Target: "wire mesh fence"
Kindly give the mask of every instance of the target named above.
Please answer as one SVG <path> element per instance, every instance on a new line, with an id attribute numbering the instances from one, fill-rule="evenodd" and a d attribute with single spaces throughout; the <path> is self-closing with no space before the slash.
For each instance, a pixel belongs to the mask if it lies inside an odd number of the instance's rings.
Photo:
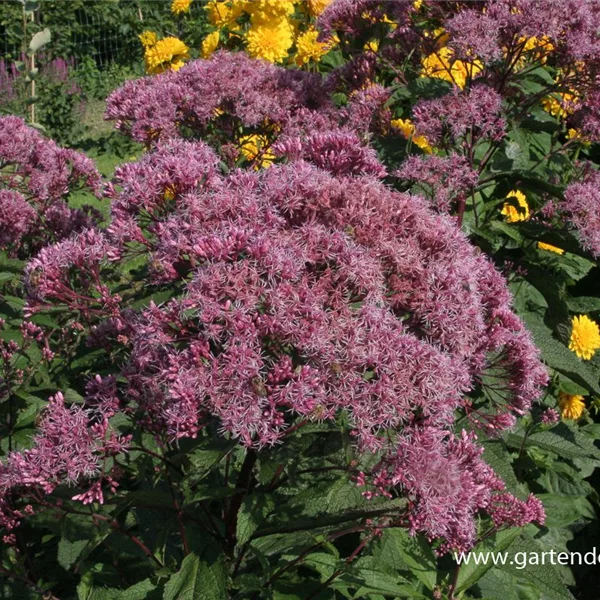
<path id="1" fill-rule="evenodd" d="M 199 43 L 205 13 L 202 0 L 195 0 L 185 18 L 178 18 L 170 12 L 171 0 L 0 0 L 0 114 L 18 114 L 46 126 L 44 115 L 49 123 L 49 133 L 61 137 L 69 124 L 61 123 L 74 110 L 91 103 L 96 119 L 102 121 L 102 100 L 126 79 L 143 74 L 143 49 L 138 37 L 144 30 L 151 30 L 160 36 L 175 35 Z M 30 45 L 32 38 L 44 30 L 50 31 L 50 41 L 32 55 Z M 70 118 L 75 121 L 83 119 L 80 114 Z"/>

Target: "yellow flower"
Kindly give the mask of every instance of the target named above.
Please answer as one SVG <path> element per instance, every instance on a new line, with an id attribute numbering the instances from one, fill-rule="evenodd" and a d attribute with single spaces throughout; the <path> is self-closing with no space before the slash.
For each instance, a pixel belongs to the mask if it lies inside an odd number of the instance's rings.
<path id="1" fill-rule="evenodd" d="M 510 223 L 527 220 L 530 215 L 529 207 L 525 195 L 521 192 L 517 190 L 513 190 L 507 194 L 506 198 L 515 198 L 517 202 L 518 206 L 517 208 L 513 203 L 505 202 L 501 211 L 501 214 L 505 216 L 505 220 Z"/>
<path id="2" fill-rule="evenodd" d="M 563 255 L 565 251 L 565 250 L 547 243 L 542 242 L 538 242 L 537 246 L 540 249 L 556 253 L 556 254 Z"/>
<path id="3" fill-rule="evenodd" d="M 371 40 L 367 42 L 364 45 L 363 49 L 374 53 L 378 53 L 377 52 L 379 48 L 379 40 Z"/>
<path id="4" fill-rule="evenodd" d="M 569 128 L 566 137 L 569 140 L 573 139 L 579 142 L 585 147 L 591 146 L 590 140 L 578 129 L 573 128 Z"/>
<path id="5" fill-rule="evenodd" d="M 249 135 L 243 136 L 240 139 L 240 149 L 244 157 L 250 161 L 255 161 L 254 167 L 256 170 L 269 167 L 273 162 L 276 157 L 269 149 L 268 144 L 269 144 L 268 139 L 264 136 L 256 134 Z"/>
<path id="6" fill-rule="evenodd" d="M 255 0 L 246 2 L 244 10 L 251 16 L 252 25 L 271 25 L 274 21 L 278 22 L 291 16 L 295 11 L 294 0 Z"/>
<path id="7" fill-rule="evenodd" d="M 461 89 L 464 88 L 468 79 L 472 79 L 483 70 L 483 64 L 480 60 L 476 59 L 470 62 L 454 59 L 454 51 L 450 48 L 445 46 L 423 58 L 421 62 L 423 77 L 440 78 L 454 84 Z"/>
<path id="8" fill-rule="evenodd" d="M 426 153 L 430 154 L 432 152 L 432 148 L 425 136 L 415 135 L 415 125 L 408 119 L 395 119 L 390 122 L 392 127 L 400 131 L 403 136 L 408 140 L 412 140 L 412 142 Z"/>
<path id="9" fill-rule="evenodd" d="M 299 35 L 296 40 L 296 51 L 295 62 L 300 66 L 312 60 L 317 62 L 331 49 L 331 44 L 317 41 L 319 33 L 317 30 L 312 27 L 305 32 Z"/>
<path id="10" fill-rule="evenodd" d="M 219 28 L 224 27 L 232 28 L 236 25 L 237 19 L 241 16 L 244 11 L 246 4 L 245 0 L 233 0 L 229 2 L 222 0 L 211 0 L 205 5 L 208 15 L 208 19 L 211 24 Z"/>
<path id="11" fill-rule="evenodd" d="M 574 112 L 575 105 L 577 101 L 578 97 L 573 91 L 569 92 L 560 92 L 546 97 L 542 99 L 541 103 L 544 110 L 553 116 L 560 118 L 565 118 Z"/>
<path id="12" fill-rule="evenodd" d="M 144 55 L 147 74 L 156 74 L 161 73 L 169 69 L 175 71 L 179 70 L 189 58 L 189 49 L 180 39 L 173 37 L 168 37 L 157 41 L 155 45 L 147 48 Z"/>
<path id="13" fill-rule="evenodd" d="M 585 315 L 581 315 L 573 317 L 572 322 L 572 330 L 569 347 L 580 359 L 589 360 L 594 356 L 596 350 L 600 348 L 600 332 L 598 324 Z"/>
<path id="14" fill-rule="evenodd" d="M 307 6 L 310 13 L 312 17 L 317 17 L 322 14 L 325 9 L 333 0 L 307 0 Z"/>
<path id="15" fill-rule="evenodd" d="M 577 420 L 583 414 L 585 407 L 584 397 L 581 395 L 572 395 L 564 392 L 559 392 L 559 407 L 561 411 L 561 415 L 563 419 Z"/>
<path id="16" fill-rule="evenodd" d="M 156 33 L 151 31 L 146 30 L 138 36 L 144 48 L 150 47 L 156 44 L 158 38 Z"/>
<path id="17" fill-rule="evenodd" d="M 247 44 L 246 48 L 249 55 L 254 58 L 263 59 L 273 63 L 280 62 L 284 60 L 288 55 L 289 50 L 293 44 L 293 30 L 288 20 L 284 19 L 278 21 L 274 21 L 251 26 L 246 36 Z"/>
<path id="18" fill-rule="evenodd" d="M 423 3 L 423 0 L 414 0 L 412 4 L 412 5 L 415 10 L 419 10 L 421 7 Z"/>
<path id="19" fill-rule="evenodd" d="M 201 50 L 201 57 L 205 59 L 209 58 L 212 54 L 217 48 L 219 44 L 220 35 L 218 30 L 207 35 L 207 36 L 202 42 L 200 52 Z"/>
<path id="20" fill-rule="evenodd" d="M 173 0 L 171 6 L 171 12 L 175 15 L 180 15 L 185 13 L 189 13 L 191 2 L 191 0 Z"/>
<path id="21" fill-rule="evenodd" d="M 520 55 L 514 64 L 513 69 L 520 70 L 529 62 L 539 61 L 542 64 L 546 64 L 548 55 L 556 49 L 550 39 L 546 36 L 537 37 L 535 36 L 528 38 L 523 36 L 517 41 L 521 46 L 520 51 Z M 505 55 L 507 51 L 505 48 Z"/>
<path id="22" fill-rule="evenodd" d="M 174 200 L 177 194 L 177 190 L 173 184 L 168 184 L 165 189 L 164 191 L 164 195 L 163 196 L 166 201 L 170 201 Z"/>

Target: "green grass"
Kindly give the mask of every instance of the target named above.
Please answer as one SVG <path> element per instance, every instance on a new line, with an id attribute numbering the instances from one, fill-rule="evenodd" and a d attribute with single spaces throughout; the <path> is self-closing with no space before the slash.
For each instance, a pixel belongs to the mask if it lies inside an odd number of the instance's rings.
<path id="1" fill-rule="evenodd" d="M 77 144 L 75 149 L 84 152 L 89 158 L 93 160 L 98 170 L 106 180 L 112 180 L 115 168 L 122 163 L 137 160 L 141 155 L 143 150 L 142 146 L 136 144 L 121 134 L 113 130 L 113 125 L 103 119 L 105 105 L 104 101 L 90 101 L 86 106 L 83 123 L 87 136 Z M 76 208 L 87 204 L 99 210 L 107 219 L 108 215 L 110 202 L 105 199 L 99 200 L 90 193 L 85 191 L 75 192 L 70 198 L 69 204 Z"/>

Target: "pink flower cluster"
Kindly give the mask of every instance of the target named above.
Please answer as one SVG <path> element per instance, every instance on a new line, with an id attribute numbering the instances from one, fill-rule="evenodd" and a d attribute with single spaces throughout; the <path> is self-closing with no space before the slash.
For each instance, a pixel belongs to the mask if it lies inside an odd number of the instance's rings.
<path id="1" fill-rule="evenodd" d="M 19 452 L 10 452 L 5 463 L 0 464 L 0 526 L 10 530 L 18 525 L 24 514 L 12 508 L 11 498 L 29 494 L 38 500 L 51 493 L 58 485 L 63 483 L 84 485 L 88 480 L 93 480 L 94 500 L 103 502 L 101 487 L 103 481 L 114 488 L 116 483 L 106 468 L 106 459 L 126 451 L 130 437 L 117 435 L 107 422 L 112 413 L 93 411 L 77 405 L 67 406 L 61 392 L 50 398 L 43 412 L 38 432 L 34 437 L 32 448 Z M 73 498 L 85 501 L 89 495 L 85 492 Z"/>
<path id="2" fill-rule="evenodd" d="M 107 261 L 108 244 L 103 233 L 93 229 L 88 229 L 56 244 L 43 248 L 36 257 L 27 264 L 24 276 L 28 297 L 26 314 L 30 315 L 50 302 L 64 303 L 74 310 L 81 310 L 85 313 L 95 305 L 109 312 L 117 310 L 120 299 L 118 295 L 112 295 L 107 287 L 102 283 L 100 274 L 101 264 Z"/>
<path id="3" fill-rule="evenodd" d="M 590 166 L 586 171 L 582 179 L 568 186 L 564 194 L 564 200 L 558 204 L 558 208 L 564 213 L 567 219 L 575 228 L 578 232 L 581 244 L 596 257 L 600 257 L 600 172 Z"/>
<path id="4" fill-rule="evenodd" d="M 438 551 L 442 554 L 452 549 L 462 551 L 470 549 L 476 541 L 476 524 L 472 516 L 480 510 L 488 512 L 497 528 L 505 526 L 522 526 L 531 522 L 544 523 L 545 515 L 541 502 L 531 495 L 526 501 L 519 500 L 509 493 L 495 493 L 504 490 L 504 483 L 481 458 L 483 448 L 476 444 L 476 436 L 463 430 L 459 438 L 442 429 L 431 427 L 407 428 L 399 438 L 395 449 L 377 467 L 369 483 L 362 473 L 358 479 L 359 484 L 373 487 L 364 494 L 390 496 L 389 489 L 399 488 L 409 499 L 408 525 L 411 532 L 425 532 L 430 540 L 438 538 L 444 540 Z"/>
<path id="5" fill-rule="evenodd" d="M 250 59 L 243 53 L 218 52 L 208 60 L 192 61 L 177 72 L 168 72 L 157 76 L 130 81 L 110 95 L 107 101 L 106 119 L 116 120 L 116 128 L 130 135 L 137 141 L 149 145 L 161 140 L 184 137 L 184 132 L 191 132 L 196 137 L 210 138 L 211 126 L 225 130 L 232 138 L 239 125 L 249 128 L 265 128 L 274 130 L 300 128 L 308 124 L 312 130 L 314 118 L 321 124 L 328 123 L 327 114 L 333 107 L 320 76 L 302 71 L 292 71 L 278 68 L 265 62 Z"/>
<path id="6" fill-rule="evenodd" d="M 40 132 L 28 126 L 19 117 L 7 116 L 0 119 L 0 247 L 17 256 L 31 256 L 44 245 L 66 237 L 72 233 L 93 226 L 98 219 L 97 212 L 88 208 L 74 209 L 65 204 L 68 194 L 78 189 L 85 189 L 99 196 L 102 189 L 101 178 L 92 161 L 79 152 L 58 147 L 52 140 L 44 138 Z"/>
<path id="7" fill-rule="evenodd" d="M 528 410 L 547 378 L 529 335 L 510 307 L 511 298 L 503 280 L 492 264 L 471 246 L 449 217 L 434 214 L 422 199 L 392 191 L 363 169 L 349 169 L 353 155 L 360 162 L 343 138 L 324 134 L 280 143 L 290 162 L 257 172 L 236 170 L 226 176 L 218 172 L 216 155 L 203 143 L 178 140 L 162 144 L 135 164 L 119 168 L 112 206 L 112 221 L 96 254 L 81 241 L 71 249 L 65 242 L 43 253 L 27 271 L 36 274 L 32 298 L 66 295 L 63 264 L 77 264 L 79 273 L 93 272 L 106 257 L 117 261 L 146 251 L 153 282 L 177 286 L 183 293 L 162 306 L 152 304 L 140 314 L 117 311 L 94 332 L 95 344 L 104 336 L 124 335 L 130 344 L 130 358 L 122 372 L 127 384 L 123 397 L 128 410 L 139 410 L 141 426 L 173 440 L 195 436 L 212 421 L 248 446 L 268 446 L 281 440 L 295 421 L 333 419 L 342 411 L 348 415 L 361 452 L 380 452 L 389 466 L 385 481 L 389 494 L 394 487 L 410 497 L 413 528 L 463 548 L 473 541 L 473 514 L 487 507 L 500 484 L 481 461 L 474 440 L 451 435 L 456 410 L 462 407 L 474 421 L 492 431 L 509 427 L 517 416 Z M 414 442 L 422 436 L 431 440 L 433 454 L 448 462 L 465 486 L 447 512 L 433 520 L 435 503 L 446 497 L 446 484 L 433 477 L 426 486 L 419 483 L 428 451 Z M 119 405 L 114 381 L 93 383 L 90 395 L 114 408 Z M 485 387 L 491 399 L 483 410 L 464 394 Z M 412 447 L 416 453 L 415 476 L 411 477 L 404 454 Z M 496 378 L 493 385 L 484 377 L 490 368 Z"/>
<path id="8" fill-rule="evenodd" d="M 432 155 L 426 156 L 409 156 L 393 174 L 400 179 L 418 184 L 419 193 L 431 200 L 433 205 L 441 212 L 450 212 L 453 202 L 459 199 L 465 199 L 475 188 L 479 179 L 478 173 L 470 166 L 467 157 L 454 153 L 446 157 Z"/>
<path id="9" fill-rule="evenodd" d="M 476 141 L 483 139 L 498 141 L 502 139 L 505 134 L 506 122 L 502 115 L 502 96 L 488 85 L 476 84 L 467 92 L 461 91 L 455 86 L 452 91 L 441 98 L 430 100 L 423 100 L 417 103 L 413 109 L 414 122 L 418 134 L 426 137 L 430 143 L 437 146 L 441 144 L 444 136 L 449 136 L 452 141 L 449 145 L 453 147 L 469 144 L 473 146 Z"/>

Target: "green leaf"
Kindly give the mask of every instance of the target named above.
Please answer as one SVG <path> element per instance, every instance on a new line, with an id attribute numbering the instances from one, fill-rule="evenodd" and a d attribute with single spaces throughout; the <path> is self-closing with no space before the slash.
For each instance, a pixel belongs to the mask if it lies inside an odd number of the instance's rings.
<path id="1" fill-rule="evenodd" d="M 403 560 L 413 573 L 429 590 L 433 590 L 437 581 L 437 560 L 430 546 L 422 536 L 410 536 L 404 528 L 396 528 L 386 530 L 386 543 L 390 543 L 398 552 Z"/>
<path id="2" fill-rule="evenodd" d="M 541 351 L 541 357 L 549 366 L 564 374 L 575 382 L 585 386 L 588 389 L 600 395 L 600 387 L 597 374 L 580 360 L 573 352 L 560 342 L 553 338 L 551 331 L 542 323 L 538 320 L 537 316 L 530 313 L 526 313 L 521 315 L 532 334 L 534 341 Z"/>
<path id="3" fill-rule="evenodd" d="M 237 544 L 242 545 L 249 541 L 254 533 L 264 521 L 265 517 L 274 506 L 273 499 L 260 493 L 246 496 L 238 513 L 236 535 Z"/>
<path id="4" fill-rule="evenodd" d="M 207 553 L 203 552 L 203 557 L 194 554 L 190 554 L 184 558 L 180 570 L 171 577 L 165 586 L 163 600 L 222 600 L 227 597 L 227 574 L 224 562 L 221 560 L 221 556 L 213 557 L 210 563 L 205 558 Z"/>
<path id="5" fill-rule="evenodd" d="M 69 570 L 73 564 L 75 564 L 83 552 L 88 543 L 88 540 L 77 540 L 72 542 L 64 538 L 60 539 L 58 546 L 58 557 L 57 555 L 58 562 L 64 569 Z"/>
<path id="6" fill-rule="evenodd" d="M 354 591 L 348 598 L 359 598 L 372 597 L 372 594 L 383 594 L 397 598 L 427 598 L 413 587 L 408 580 L 397 574 L 386 573 L 377 568 L 377 564 L 373 557 L 366 556 L 350 565 L 339 561 L 337 557 L 323 552 L 316 552 L 309 555 L 302 565 L 311 567 L 318 572 L 322 581 L 326 581 L 336 571 L 343 571 L 329 584 L 329 588 L 345 593 L 350 588 Z"/>
<path id="7" fill-rule="evenodd" d="M 531 583 L 542 592 L 543 598 L 549 600 L 575 600 L 565 585 L 557 567 L 547 562 L 543 564 L 544 549 L 538 542 L 523 535 L 512 544 L 510 551 L 510 559 L 501 569 L 514 575 L 520 579 Z M 526 568 L 520 568 L 524 563 Z M 528 563 L 523 562 L 527 557 Z M 534 560 L 540 564 L 534 564 Z"/>
<path id="8" fill-rule="evenodd" d="M 554 494 L 536 494 L 543 504 L 547 515 L 545 525 L 550 528 L 555 527 L 563 527 L 579 520 L 583 518 L 594 519 L 595 515 L 594 509 L 590 502 L 582 497 L 577 497 Z"/>
<path id="9" fill-rule="evenodd" d="M 65 390 L 63 394 L 66 402 L 69 404 L 83 404 L 85 400 L 84 397 L 74 390 L 70 388 Z"/>
<path id="10" fill-rule="evenodd" d="M 507 223 L 503 221 L 492 221 L 490 224 L 490 229 L 503 233 L 521 245 L 525 243 L 526 239 L 520 232 L 516 225 Z"/>
<path id="11" fill-rule="evenodd" d="M 524 433 L 521 431 L 506 434 L 505 438 L 507 443 L 512 447 L 517 448 L 533 446 L 552 452 L 566 459 L 585 458 L 589 458 L 600 459 L 600 452 L 595 446 L 592 440 L 561 423 L 552 429 L 547 431 L 542 431 L 531 434 L 524 440 Z"/>
<path id="12" fill-rule="evenodd" d="M 523 485 L 518 480 L 514 472 L 510 455 L 502 440 L 495 439 L 493 440 L 487 440 L 483 442 L 484 449 L 483 458 L 486 463 L 493 468 L 495 472 L 499 475 L 507 486 L 507 490 L 514 494 L 519 490 L 523 491 Z"/>
<path id="13" fill-rule="evenodd" d="M 457 591 L 463 591 L 468 589 L 479 581 L 494 565 L 492 558 L 493 553 L 497 553 L 505 552 L 518 537 L 520 534 L 520 529 L 512 528 L 497 533 L 491 538 L 477 545 L 469 554 L 469 562 L 463 562 L 461 565 L 457 582 Z M 477 564 L 474 559 L 476 555 L 480 560 L 481 564 Z M 487 555 L 488 560 L 481 560 Z"/>
<path id="14" fill-rule="evenodd" d="M 157 595 L 152 593 L 157 591 L 157 585 L 153 583 L 148 579 L 147 579 L 128 588 L 120 593 L 117 600 L 149 600 L 154 597 L 159 598 Z"/>
<path id="15" fill-rule="evenodd" d="M 596 311 L 600 311 L 600 298 L 594 297 L 583 296 L 579 297 L 569 298 L 567 301 L 568 306 L 571 311 L 577 313 L 587 313 Z"/>
<path id="16" fill-rule="evenodd" d="M 541 600 L 541 592 L 529 583 L 520 583 L 518 579 L 503 571 L 497 568 L 492 568 L 478 581 L 478 587 L 484 600 Z"/>

